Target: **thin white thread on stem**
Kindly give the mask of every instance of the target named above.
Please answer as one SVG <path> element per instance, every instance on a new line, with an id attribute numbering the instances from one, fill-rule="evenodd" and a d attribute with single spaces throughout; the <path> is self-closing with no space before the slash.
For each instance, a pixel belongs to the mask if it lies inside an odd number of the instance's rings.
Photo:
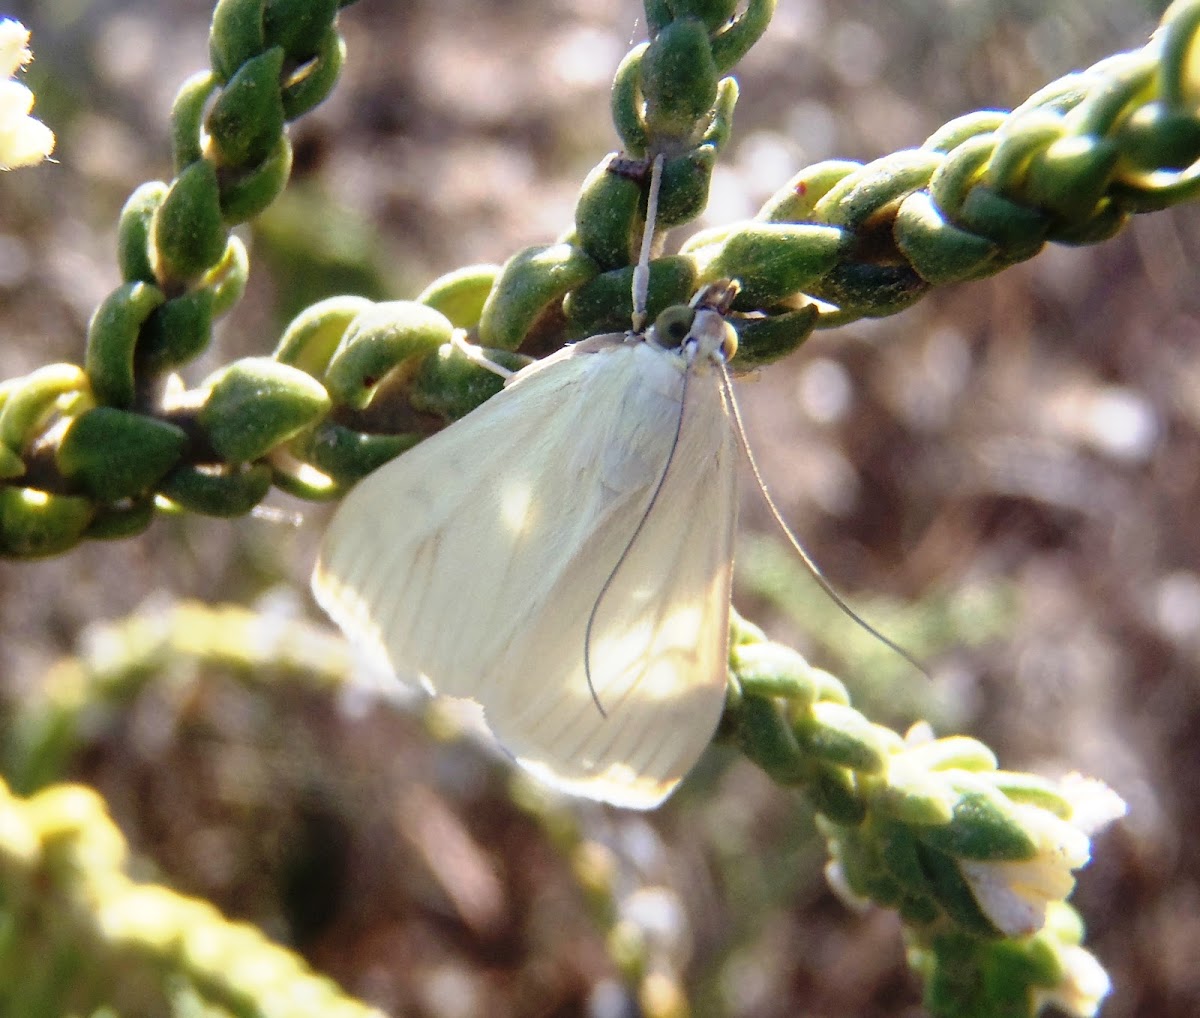
<path id="1" fill-rule="evenodd" d="M 649 283 L 649 264 L 656 226 L 657 208 L 664 160 L 664 156 L 660 153 L 654 159 L 651 165 L 650 183 L 647 198 L 647 210 L 638 262 L 634 269 L 632 288 L 633 313 L 632 318 L 632 332 L 638 336 L 643 333 L 646 327 Z"/>

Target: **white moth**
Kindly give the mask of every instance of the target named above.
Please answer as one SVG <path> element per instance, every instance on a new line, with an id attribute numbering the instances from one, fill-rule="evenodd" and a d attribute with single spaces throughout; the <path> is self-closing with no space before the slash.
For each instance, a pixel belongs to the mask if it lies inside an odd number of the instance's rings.
<path id="1" fill-rule="evenodd" d="M 383 658 L 398 677 L 417 675 L 438 694 L 476 700 L 498 742 L 524 767 L 553 787 L 625 807 L 649 809 L 666 798 L 695 763 L 713 736 L 725 702 L 736 491 L 737 442 L 725 364 L 736 348 L 736 333 L 722 315 L 737 287 L 726 282 L 703 289 L 689 308 L 671 308 L 649 329 L 592 337 L 515 373 L 497 397 L 366 477 L 344 498 L 323 540 L 312 582 L 317 600 L 351 640 Z M 644 308 L 646 244 L 634 304 Z M 651 178 L 650 208 L 656 197 L 660 159 Z"/>

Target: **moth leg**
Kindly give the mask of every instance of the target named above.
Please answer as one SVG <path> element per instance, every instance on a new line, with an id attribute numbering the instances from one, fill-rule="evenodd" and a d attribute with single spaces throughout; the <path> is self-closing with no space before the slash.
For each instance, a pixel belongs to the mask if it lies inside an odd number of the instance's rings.
<path id="1" fill-rule="evenodd" d="M 474 363 L 506 380 L 512 377 L 516 372 L 492 360 L 483 352 L 483 348 L 466 340 L 465 335 L 462 331 L 457 330 L 452 334 L 451 345 Z"/>

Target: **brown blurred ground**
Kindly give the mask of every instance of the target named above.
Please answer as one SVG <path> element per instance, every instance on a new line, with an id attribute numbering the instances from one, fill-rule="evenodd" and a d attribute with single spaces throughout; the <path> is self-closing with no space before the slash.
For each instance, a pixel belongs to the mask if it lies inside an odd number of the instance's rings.
<path id="1" fill-rule="evenodd" d="M 1200 526 L 1200 285 L 1200 214 L 1191 209 L 1146 217 L 1097 250 L 1055 249 L 992 280 L 946 289 L 899 317 L 826 333 L 740 391 L 752 441 L 784 512 L 831 577 L 861 603 L 880 593 L 914 605 L 1004 586 L 1014 599 L 1011 633 L 939 656 L 932 686 L 914 675 L 881 690 L 763 592 L 770 584 L 739 573 L 741 611 L 840 673 L 877 718 L 903 727 L 919 710 L 943 730 L 978 734 L 1013 768 L 1094 773 L 1130 801 L 1131 817 L 1101 839 L 1075 899 L 1117 987 L 1105 1015 L 1183 1017 L 1200 1013 L 1200 854 L 1193 839 L 1200 786 Z M 295 943 L 349 990 L 405 1015 L 569 1015 L 604 1006 L 613 972 L 564 862 L 539 827 L 506 802 L 500 772 L 468 748 L 432 745 L 416 724 L 377 704 L 348 705 L 208 675 L 179 694 L 151 688 L 124 715 L 103 720 L 72 773 L 101 787 L 124 831 L 165 880 Z M 641 29 L 629 0 L 496 4 L 363 0 L 342 15 L 350 59 L 335 97 L 293 131 L 299 159 L 293 191 L 251 235 L 252 287 L 191 379 L 238 355 L 268 352 L 290 312 L 331 292 L 411 297 L 438 273 L 553 238 L 569 223 L 577 182 L 615 142 L 606 119 L 610 73 Z M 714 187 L 711 222 L 744 217 L 801 165 L 828 157 L 870 158 L 916 143 L 950 117 L 986 106 L 1012 107 L 1049 79 L 1145 40 L 1163 5 L 1070 0 L 1055 4 L 783 0 L 775 25 L 743 65 L 735 141 Z M 917 1007 L 891 917 L 850 915 L 823 887 L 821 849 L 802 803 L 718 752 L 666 809 L 648 818 L 582 807 L 582 829 L 617 853 L 626 887 L 668 885 L 672 894 L 636 899 L 664 923 L 664 959 L 687 974 L 697 1014 L 897 1016 Z M 166 111 L 181 76 L 205 64 L 204 4 L 37 1 L 12 10 L 34 31 L 40 113 L 59 131 L 58 164 L 0 179 L 0 378 L 81 354 L 87 314 L 117 279 L 112 250 L 116 210 L 137 182 L 169 175 Z M 0 563 L 0 690 L 12 700 L 33 695 L 41 672 L 97 621 L 120 618 L 151 598 L 286 602 L 312 613 L 304 588 L 324 510 L 275 499 L 306 514 L 299 531 L 263 521 L 160 520 L 144 537 L 32 564 Z M 757 500 L 746 495 L 746 531 L 770 533 Z"/>

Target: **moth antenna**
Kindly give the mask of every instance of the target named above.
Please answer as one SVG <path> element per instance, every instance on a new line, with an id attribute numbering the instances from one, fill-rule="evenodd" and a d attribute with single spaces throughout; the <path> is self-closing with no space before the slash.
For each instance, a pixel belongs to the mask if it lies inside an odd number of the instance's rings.
<path id="1" fill-rule="evenodd" d="M 645 330 L 648 316 L 647 312 L 649 281 L 649 264 L 655 233 L 658 201 L 664 160 L 663 154 L 659 153 L 654 159 L 651 165 L 650 180 L 647 198 L 647 209 L 638 262 L 634 269 L 632 288 L 632 331 L 639 335 Z"/>
<path id="2" fill-rule="evenodd" d="M 646 330 L 649 281 L 649 263 L 653 242 L 664 157 L 660 152 L 652 161 L 647 199 L 647 208 L 638 261 L 634 268 L 632 283 L 632 304 L 631 333 L 639 336 Z M 602 717 L 608 716 L 593 683 L 590 660 L 591 637 L 599 607 L 640 533 L 662 489 L 681 434 L 684 405 L 682 397 L 680 412 L 667 460 L 647 507 L 613 568 L 608 575 L 592 606 L 585 630 L 584 655 L 585 674 L 591 696 Z M 686 396 L 688 372 L 684 372 L 683 396 Z"/>
<path id="3" fill-rule="evenodd" d="M 590 656 L 592 634 L 600 606 L 642 531 L 657 502 L 663 488 L 679 443 L 686 406 L 687 388 L 691 370 L 684 370 L 680 402 L 680 409 L 666 462 L 645 510 L 595 599 L 585 628 L 584 655 L 585 674 L 592 699 L 603 718 L 608 716 L 593 683 Z M 651 162 L 646 214 L 638 261 L 634 268 L 632 284 L 632 312 L 631 331 L 635 336 L 645 333 L 648 317 L 649 263 L 653 245 L 664 158 L 660 152 Z"/>
<path id="4" fill-rule="evenodd" d="M 740 410 L 735 399 L 729 374 L 724 364 L 720 364 L 721 385 L 731 413 L 740 444 L 744 452 L 759 491 L 773 519 L 810 574 L 830 600 L 855 623 L 898 655 L 926 678 L 931 679 L 930 673 L 910 652 L 872 625 L 848 604 L 846 600 L 826 577 L 815 561 L 803 546 L 788 525 L 766 486 L 764 479 L 749 444 Z"/>
<path id="5" fill-rule="evenodd" d="M 680 408 L 666 462 L 649 501 L 630 537 L 602 586 L 592 606 L 585 629 L 584 650 L 585 675 L 592 698 L 602 717 L 607 718 L 608 714 L 600 700 L 592 679 L 590 653 L 592 633 L 599 609 L 613 582 L 620 571 L 654 509 L 664 486 L 679 444 L 686 407 L 688 384 L 691 373 L 690 369 L 683 371 L 683 380 L 680 398 Z"/>

